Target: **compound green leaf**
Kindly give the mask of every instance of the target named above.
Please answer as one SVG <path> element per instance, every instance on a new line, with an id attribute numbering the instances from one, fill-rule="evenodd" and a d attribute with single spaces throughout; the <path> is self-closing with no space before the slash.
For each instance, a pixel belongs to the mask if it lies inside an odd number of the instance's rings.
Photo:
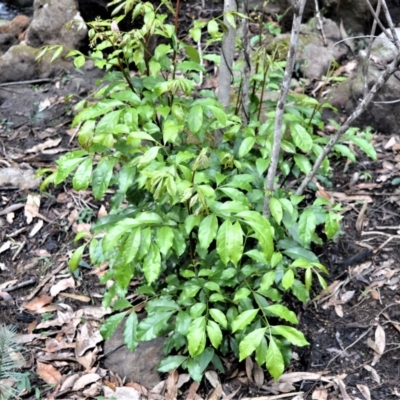
<path id="1" fill-rule="evenodd" d="M 113 132 L 120 119 L 120 116 L 123 110 L 122 109 L 118 110 L 112 111 L 106 114 L 101 118 L 96 127 L 95 132 L 97 134 L 103 134 Z"/>
<path id="2" fill-rule="evenodd" d="M 120 313 L 112 315 L 113 316 L 108 317 L 104 323 L 102 325 L 100 329 L 100 332 L 103 338 L 106 340 L 110 338 L 118 326 L 124 318 L 127 312 L 125 311 Z"/>
<path id="3" fill-rule="evenodd" d="M 265 291 L 269 289 L 273 284 L 275 280 L 275 271 L 269 271 L 263 275 L 261 279 L 260 285 L 260 289 L 263 291 Z"/>
<path id="4" fill-rule="evenodd" d="M 272 313 L 280 318 L 285 320 L 293 324 L 297 324 L 298 322 L 296 315 L 293 311 L 290 310 L 286 307 L 280 304 L 272 304 L 264 309 Z"/>
<path id="5" fill-rule="evenodd" d="M 227 327 L 227 321 L 226 317 L 224 313 L 218 309 L 214 308 L 208 309 L 211 316 L 214 320 L 215 321 L 224 328 L 226 329 Z"/>
<path id="6" fill-rule="evenodd" d="M 111 111 L 116 107 L 125 106 L 125 104 L 118 100 L 110 99 L 106 99 L 98 102 L 94 105 L 87 108 L 83 110 L 75 117 L 73 121 L 72 126 L 73 127 L 86 120 L 92 119 L 96 119 L 98 116 L 103 115 Z"/>
<path id="7" fill-rule="evenodd" d="M 203 125 L 203 109 L 200 105 L 196 104 L 190 109 L 188 117 L 188 125 L 191 132 L 195 134 L 195 133 L 199 132 Z"/>
<path id="8" fill-rule="evenodd" d="M 146 307 L 146 311 L 149 313 L 155 312 L 174 311 L 178 311 L 180 310 L 180 306 L 176 303 L 176 301 L 172 299 L 167 296 L 162 296 L 151 299 L 147 304 Z"/>
<path id="9" fill-rule="evenodd" d="M 93 194 L 96 200 L 98 200 L 102 198 L 110 183 L 113 173 L 113 169 L 115 164 L 115 160 L 107 158 L 102 158 L 98 164 L 93 174 L 92 185 L 93 190 Z"/>
<path id="10" fill-rule="evenodd" d="M 211 243 L 215 238 L 218 230 L 218 220 L 215 214 L 211 214 L 204 218 L 201 222 L 199 228 L 199 232 L 198 236 L 200 244 L 204 249 L 208 249 L 208 248 Z"/>
<path id="11" fill-rule="evenodd" d="M 266 366 L 268 370 L 272 377 L 276 380 L 281 376 L 284 370 L 284 360 L 282 355 L 280 351 L 273 338 L 274 337 L 270 337 L 268 349 L 266 355 Z"/>
<path id="12" fill-rule="evenodd" d="M 89 185 L 91 179 L 93 166 L 93 161 L 91 157 L 85 159 L 78 167 L 74 175 L 73 180 L 73 186 L 75 190 L 82 190 L 86 189 Z"/>
<path id="13" fill-rule="evenodd" d="M 325 225 L 325 232 L 328 238 L 328 239 L 332 239 L 337 233 L 339 230 L 340 226 L 338 220 L 338 216 L 337 214 L 333 212 L 329 212 L 326 216 Z"/>
<path id="14" fill-rule="evenodd" d="M 165 373 L 178 368 L 187 358 L 186 356 L 176 355 L 174 356 L 169 356 L 165 358 L 160 362 L 158 367 L 158 371 L 163 372 Z"/>
<path id="15" fill-rule="evenodd" d="M 201 381 L 203 376 L 203 372 L 201 367 L 199 363 L 194 359 L 189 359 L 187 362 L 187 368 L 190 375 L 190 376 L 194 381 L 199 382 Z"/>
<path id="16" fill-rule="evenodd" d="M 140 247 L 141 241 L 141 229 L 142 228 L 138 227 L 131 232 L 124 243 L 123 247 L 120 251 L 124 260 L 126 264 L 128 264 L 135 258 L 138 251 Z"/>
<path id="17" fill-rule="evenodd" d="M 229 248 L 229 257 L 233 264 L 237 266 L 243 255 L 243 232 L 239 221 L 236 221 L 230 230 L 231 231 L 230 236 L 231 240 Z"/>
<path id="18" fill-rule="evenodd" d="M 261 342 L 265 334 L 267 328 L 258 328 L 244 337 L 240 342 L 239 347 L 239 351 L 240 361 L 241 361 L 252 354 L 254 352 Z"/>
<path id="19" fill-rule="evenodd" d="M 172 247 L 173 243 L 174 236 L 172 228 L 168 226 L 164 226 L 159 229 L 158 230 L 156 236 L 156 242 L 159 249 L 162 255 L 165 256 L 171 247 Z"/>
<path id="20" fill-rule="evenodd" d="M 259 310 L 257 309 L 250 309 L 252 310 L 247 310 L 241 313 L 233 320 L 231 325 L 232 327 L 232 333 L 234 333 L 238 330 L 242 330 L 252 322 L 256 316 Z"/>
<path id="21" fill-rule="evenodd" d="M 296 346 L 302 347 L 303 346 L 309 345 L 309 343 L 305 338 L 303 333 L 293 327 L 282 325 L 271 326 L 271 333 L 275 335 L 283 336 L 286 339 L 292 344 Z"/>
<path id="22" fill-rule="evenodd" d="M 254 136 L 249 136 L 251 137 L 246 137 L 242 142 L 239 148 L 238 154 L 239 158 L 242 158 L 243 157 L 251 151 L 255 143 L 256 139 Z"/>
<path id="23" fill-rule="evenodd" d="M 124 335 L 124 341 L 126 345 L 129 350 L 134 351 L 139 343 L 136 336 L 136 332 L 138 324 L 138 320 L 137 316 L 135 312 L 131 312 L 125 323 L 123 337 Z"/>
<path id="24" fill-rule="evenodd" d="M 313 145 L 313 141 L 311 136 L 303 126 L 299 124 L 290 124 L 291 135 L 296 146 L 301 150 L 306 153 L 310 151 L 311 150 Z"/>
<path id="25" fill-rule="evenodd" d="M 179 133 L 182 129 L 182 126 L 180 125 L 175 121 L 171 119 L 167 119 L 164 123 L 163 128 L 163 138 L 164 144 L 168 142 L 175 143 Z"/>
<path id="26" fill-rule="evenodd" d="M 222 332 L 218 324 L 211 320 L 209 320 L 207 324 L 207 328 L 206 328 L 209 339 L 214 348 L 218 349 L 222 341 L 223 335 L 222 337 Z"/>
<path id="27" fill-rule="evenodd" d="M 255 358 L 258 365 L 261 366 L 266 362 L 266 356 L 268 348 L 267 342 L 265 336 L 261 339 L 261 341 L 259 345 L 258 345 L 256 349 L 256 353 Z"/>
<path id="28" fill-rule="evenodd" d="M 131 229 L 137 225 L 137 221 L 131 218 L 127 219 L 121 221 L 114 226 L 109 229 L 104 237 L 102 241 L 102 249 L 106 252 L 116 247 L 121 236 Z"/>
<path id="29" fill-rule="evenodd" d="M 84 244 L 77 248 L 73 253 L 69 261 L 68 260 L 68 264 L 71 270 L 71 272 L 73 272 L 78 268 L 84 251 L 86 247 L 86 244 Z"/>
<path id="30" fill-rule="evenodd" d="M 283 209 L 281 204 L 279 200 L 273 197 L 271 197 L 269 203 L 269 205 L 270 211 L 275 220 L 278 224 L 279 225 L 281 224 L 283 213 Z"/>
<path id="31" fill-rule="evenodd" d="M 251 291 L 247 288 L 242 287 L 236 292 L 234 297 L 233 302 L 236 302 L 242 299 L 244 299 L 248 297 L 251 293 Z"/>
<path id="32" fill-rule="evenodd" d="M 57 162 L 57 169 L 56 174 L 54 180 L 54 184 L 57 185 L 65 180 L 75 168 L 76 168 L 85 160 L 88 153 L 84 150 L 81 150 L 68 153 L 59 158 Z"/>
<path id="33" fill-rule="evenodd" d="M 200 354 L 204 351 L 206 343 L 206 334 L 205 330 L 206 324 L 206 318 L 203 316 L 201 316 L 192 321 L 189 327 L 187 336 L 188 342 L 188 346 L 189 354 L 193 357 Z"/>
<path id="34" fill-rule="evenodd" d="M 294 280 L 294 273 L 292 269 L 288 269 L 285 273 L 282 278 L 282 286 L 283 286 L 285 290 L 287 290 L 292 287 Z"/>
<path id="35" fill-rule="evenodd" d="M 137 330 L 137 334 L 138 340 L 142 341 L 146 341 L 151 340 L 156 338 L 163 329 L 167 326 L 168 322 L 171 317 L 176 311 L 168 311 L 166 312 L 156 312 L 150 314 L 139 323 Z"/>
<path id="36" fill-rule="evenodd" d="M 304 174 L 308 174 L 311 171 L 312 167 L 312 166 L 308 158 L 305 156 L 301 154 L 296 154 L 293 156 L 294 158 L 296 166 L 300 169 L 301 173 L 302 171 Z"/>
<path id="37" fill-rule="evenodd" d="M 232 223 L 231 223 L 230 219 L 226 219 L 220 227 L 218 231 L 217 240 L 217 252 L 220 257 L 222 262 L 226 265 L 228 264 L 230 256 L 230 231 L 232 227 Z"/>
<path id="38" fill-rule="evenodd" d="M 362 138 L 355 136 L 351 136 L 350 140 L 354 143 L 369 157 L 375 161 L 377 160 L 377 156 L 375 148 L 373 144 Z"/>
<path id="39" fill-rule="evenodd" d="M 311 241 L 316 228 L 316 219 L 315 214 L 312 210 L 308 209 L 306 209 L 301 215 L 299 219 L 299 225 L 298 229 L 300 238 L 303 242 L 303 244 L 308 245 Z"/>
<path id="40" fill-rule="evenodd" d="M 160 274 L 161 268 L 161 259 L 159 250 L 156 244 L 150 244 L 150 249 L 147 255 L 145 256 L 143 264 L 143 269 L 144 275 L 148 283 L 150 284 L 157 280 Z"/>

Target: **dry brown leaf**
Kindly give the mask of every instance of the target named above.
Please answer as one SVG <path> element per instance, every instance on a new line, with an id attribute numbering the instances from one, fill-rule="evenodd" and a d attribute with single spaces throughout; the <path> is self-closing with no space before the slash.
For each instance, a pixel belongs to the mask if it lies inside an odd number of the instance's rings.
<path id="1" fill-rule="evenodd" d="M 338 386 L 342 396 L 343 400 L 352 400 L 352 399 L 348 394 L 346 390 L 345 384 L 344 384 L 343 380 L 339 377 L 335 377 L 333 380 Z"/>
<path id="2" fill-rule="evenodd" d="M 175 400 L 177 396 L 178 392 L 177 383 L 179 377 L 179 373 L 175 370 L 173 370 L 169 372 L 168 377 L 166 381 L 165 387 L 166 389 L 165 399 L 168 400 Z"/>
<path id="3" fill-rule="evenodd" d="M 366 400 L 371 400 L 371 397 L 370 392 L 368 386 L 367 386 L 363 384 L 356 384 L 356 385 L 360 392 Z"/>
<path id="4" fill-rule="evenodd" d="M 61 375 L 59 371 L 50 364 L 43 363 L 39 361 L 37 361 L 37 373 L 46 383 L 54 385 L 58 384 L 61 378 Z"/>
<path id="5" fill-rule="evenodd" d="M 253 372 L 253 376 L 254 382 L 257 387 L 261 387 L 264 383 L 264 373 L 261 367 L 256 363 L 254 363 Z"/>
<path id="6" fill-rule="evenodd" d="M 221 384 L 219 384 L 211 393 L 208 398 L 208 400 L 217 400 L 221 399 L 223 392 Z"/>
<path id="7" fill-rule="evenodd" d="M 47 338 L 46 341 L 46 346 L 44 350 L 47 352 L 52 353 L 69 348 L 75 348 L 75 343 L 67 343 L 63 341 L 60 341 L 55 338 Z"/>
<path id="8" fill-rule="evenodd" d="M 62 392 L 66 390 L 71 388 L 74 384 L 80 377 L 82 375 L 79 373 L 77 373 L 66 377 L 64 381 L 64 383 L 63 381 L 60 388 L 60 392 Z"/>
<path id="9" fill-rule="evenodd" d="M 277 382 L 282 383 L 295 383 L 304 380 L 320 380 L 326 382 L 331 382 L 331 379 L 325 377 L 320 374 L 316 373 L 308 372 L 294 372 L 290 373 L 286 373 L 281 376 L 278 380 Z"/>
<path id="10" fill-rule="evenodd" d="M 71 275 L 71 277 L 58 281 L 57 284 L 53 285 L 50 290 L 50 292 L 51 296 L 55 297 L 56 296 L 61 292 L 69 288 L 75 288 L 75 281 L 73 277 Z"/>
<path id="11" fill-rule="evenodd" d="M 335 312 L 341 319 L 343 317 L 344 313 L 343 314 L 343 309 L 341 305 L 336 305 L 334 306 Z"/>
<path id="12" fill-rule="evenodd" d="M 84 390 L 83 390 L 82 394 L 86 397 L 84 398 L 96 398 L 97 400 L 98 396 L 102 393 L 102 382 L 100 381 L 93 383 L 90 387 Z"/>
<path id="13" fill-rule="evenodd" d="M 199 387 L 199 383 L 195 382 L 193 382 L 190 387 L 189 390 L 188 394 L 186 398 L 186 400 L 195 400 L 196 398 L 196 393 Z"/>
<path id="14" fill-rule="evenodd" d="M 375 343 L 377 344 L 378 350 L 378 354 L 381 355 L 383 354 L 385 349 L 386 343 L 385 332 L 381 325 L 378 324 L 375 333 Z"/>
<path id="15" fill-rule="evenodd" d="M 7 241 L 1 245 L 0 249 L 0 253 L 2 253 L 10 249 L 12 244 L 12 241 L 9 240 Z"/>
<path id="16" fill-rule="evenodd" d="M 24 308 L 30 311 L 37 312 L 43 307 L 52 302 L 53 298 L 52 296 L 44 295 L 41 296 L 36 298 L 35 298 L 29 302 L 23 305 Z"/>
<path id="17" fill-rule="evenodd" d="M 101 205 L 100 209 L 98 210 L 97 217 L 99 219 L 108 215 L 108 213 L 104 205 Z"/>
<path id="18" fill-rule="evenodd" d="M 345 303 L 352 299 L 355 293 L 355 291 L 353 290 L 351 291 L 347 291 L 344 293 L 340 295 L 340 299 Z"/>
<path id="19" fill-rule="evenodd" d="M 210 370 L 205 373 L 205 376 L 206 378 L 213 387 L 214 388 L 216 388 L 220 383 L 220 381 L 218 375 L 215 371 Z"/>
<path id="20" fill-rule="evenodd" d="M 56 319 L 44 321 L 38 324 L 36 328 L 39 329 L 45 329 L 54 326 L 54 327 L 63 325 L 62 324 L 62 323 L 58 318 Z"/>
<path id="21" fill-rule="evenodd" d="M 236 390 L 227 396 L 225 396 L 221 399 L 224 400 L 230 400 L 235 399 L 236 394 L 238 393 L 241 388 L 241 386 L 239 386 Z"/>
<path id="22" fill-rule="evenodd" d="M 91 224 L 87 223 L 75 223 L 72 225 L 72 229 L 73 233 L 78 233 L 82 232 L 87 233 L 90 238 L 91 234 Z"/>
<path id="23" fill-rule="evenodd" d="M 85 302 L 89 302 L 92 300 L 91 298 L 87 296 L 74 294 L 70 293 L 60 293 L 60 296 L 63 297 L 71 298 L 78 301 Z"/>
<path id="24" fill-rule="evenodd" d="M 188 374 L 180 374 L 179 379 L 178 377 L 177 387 L 180 388 L 186 383 L 190 381 L 190 375 Z M 207 375 L 207 372 L 206 373 Z"/>
<path id="25" fill-rule="evenodd" d="M 102 342 L 103 339 L 97 327 L 93 326 L 91 322 L 87 322 L 82 325 L 81 329 L 77 336 L 76 341 L 76 348 L 75 346 L 76 355 L 80 357 L 84 355 L 85 352 L 96 347 L 97 344 Z"/>
<path id="26" fill-rule="evenodd" d="M 246 374 L 250 382 L 254 383 L 253 379 L 252 374 L 254 364 L 250 356 L 245 359 L 245 366 Z"/>
<path id="27" fill-rule="evenodd" d="M 100 319 L 109 314 L 113 311 L 112 310 L 111 308 L 98 307 L 92 306 L 88 306 L 90 307 L 86 307 L 82 308 L 83 314 L 85 317 L 89 318 Z"/>
<path id="28" fill-rule="evenodd" d="M 104 394 L 105 398 L 115 398 L 119 400 L 140 400 L 141 396 L 140 392 L 139 392 L 133 388 L 129 387 L 117 387 L 115 391 L 114 391 L 107 386 L 103 385 Z"/>
<path id="29" fill-rule="evenodd" d="M 38 195 L 28 194 L 26 203 L 24 209 L 24 214 L 26 218 L 28 224 L 30 224 L 33 220 L 33 218 L 37 216 L 39 211 L 41 199 L 42 198 Z"/>
<path id="30" fill-rule="evenodd" d="M 327 390 L 323 389 L 316 389 L 312 394 L 312 400 L 327 400 L 328 396 L 328 394 Z"/>
<path id="31" fill-rule="evenodd" d="M 99 375 L 95 373 L 92 373 L 84 375 L 77 380 L 74 384 L 72 389 L 73 391 L 77 391 L 82 389 L 86 386 L 93 383 L 99 381 L 97 380 L 101 379 L 100 375 Z"/>
<path id="32" fill-rule="evenodd" d="M 43 227 L 44 223 L 44 222 L 41 218 L 34 226 L 29 234 L 29 238 L 33 238 L 40 230 Z"/>
<path id="33" fill-rule="evenodd" d="M 62 139 L 62 137 L 61 137 L 57 139 L 49 139 L 42 143 L 32 147 L 31 149 L 26 150 L 26 153 L 34 153 L 41 152 L 46 149 L 49 148 L 55 147 L 61 143 Z"/>
<path id="34" fill-rule="evenodd" d="M 368 365 L 365 365 L 364 368 L 365 369 L 370 372 L 372 377 L 378 384 L 379 385 L 381 384 L 381 380 L 379 375 L 376 370 L 372 367 Z"/>
<path id="35" fill-rule="evenodd" d="M 378 324 L 378 325 L 375 332 L 375 345 L 373 348 L 376 354 L 375 355 L 373 360 L 371 364 L 372 366 L 376 365 L 379 361 L 381 357 L 384 352 L 386 344 L 386 341 L 385 332 L 381 325 Z"/>
<path id="36" fill-rule="evenodd" d="M 4 301 L 9 302 L 13 302 L 13 298 L 8 294 L 10 293 L 4 292 L 0 290 L 0 299 L 1 297 Z"/>
<path id="37" fill-rule="evenodd" d="M 135 389 L 140 392 L 143 396 L 147 396 L 148 395 L 148 391 L 144 386 L 134 382 L 128 382 L 130 383 L 126 383 L 125 386 L 134 388 Z"/>

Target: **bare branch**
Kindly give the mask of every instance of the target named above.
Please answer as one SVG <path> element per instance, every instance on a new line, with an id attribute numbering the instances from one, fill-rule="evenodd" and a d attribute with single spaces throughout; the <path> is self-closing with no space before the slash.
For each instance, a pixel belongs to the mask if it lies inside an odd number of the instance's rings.
<path id="1" fill-rule="evenodd" d="M 393 25 L 385 0 L 381 0 L 384 13 L 387 20 L 392 37 L 391 38 L 386 29 L 384 31 L 396 45 L 397 49 L 399 50 L 397 55 L 393 61 L 387 66 L 385 71 L 380 76 L 370 91 L 361 102 L 337 132 L 333 135 L 316 160 L 310 172 L 303 181 L 297 190 L 295 195 L 301 195 L 307 186 L 311 181 L 317 172 L 324 159 L 338 141 L 340 137 L 344 134 L 351 125 L 366 109 L 371 102 L 378 91 L 380 90 L 390 77 L 398 68 L 400 64 L 400 42 Z M 369 2 L 369 0 L 365 0 L 366 2 L 371 8 L 375 18 L 378 18 L 375 12 Z"/>
<path id="2" fill-rule="evenodd" d="M 235 45 L 236 29 L 228 22 L 227 13 L 237 11 L 236 0 L 224 0 L 224 24 L 229 29 L 225 32 L 222 43 L 221 58 L 221 63 L 219 72 L 218 93 L 218 100 L 226 109 L 229 105 L 230 101 L 230 92 L 232 76 L 232 67 L 235 49 Z M 218 145 L 222 140 L 222 131 L 218 129 L 215 133 L 215 145 Z"/>
<path id="3" fill-rule="evenodd" d="M 373 25 L 372 26 L 370 38 L 367 50 L 367 54 L 365 58 L 365 62 L 363 67 L 364 87 L 364 96 L 365 98 L 368 92 L 368 81 L 367 77 L 368 77 L 369 62 L 372 46 L 373 41 L 372 39 L 374 36 L 376 31 L 377 21 L 374 17 Z M 376 15 L 379 17 L 381 5 L 381 0 L 378 0 L 378 3 L 376 9 Z"/>
<path id="4" fill-rule="evenodd" d="M 287 96 L 289 91 L 291 79 L 294 67 L 299 36 L 303 12 L 306 0 L 293 0 L 292 4 L 294 9 L 293 21 L 287 61 L 279 99 L 277 104 L 274 129 L 274 137 L 272 149 L 271 160 L 266 179 L 266 195 L 264 199 L 263 215 L 267 217 L 270 215 L 269 204 L 270 195 L 274 188 L 274 184 L 279 157 L 281 148 L 283 116 Z"/>

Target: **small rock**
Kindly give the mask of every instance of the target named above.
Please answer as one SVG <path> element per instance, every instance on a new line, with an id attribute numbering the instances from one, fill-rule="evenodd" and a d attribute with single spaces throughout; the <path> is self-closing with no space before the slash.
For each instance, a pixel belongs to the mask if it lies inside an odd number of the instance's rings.
<path id="1" fill-rule="evenodd" d="M 41 181 L 39 178 L 35 178 L 35 170 L 21 170 L 23 169 L 8 167 L 10 168 L 0 168 L 0 187 L 16 187 L 21 190 L 28 189 L 37 189 L 39 186 Z"/>
<path id="2" fill-rule="evenodd" d="M 17 40 L 14 35 L 7 33 L 3 33 L 1 34 L 0 35 L 0 55 L 4 54 L 11 46 L 17 42 Z"/>
<path id="3" fill-rule="evenodd" d="M 126 377 L 128 381 L 138 383 L 150 390 L 160 382 L 160 377 L 157 371 L 157 366 L 164 356 L 162 350 L 165 339 L 159 338 L 149 341 L 140 343 L 133 353 L 124 346 L 118 348 L 124 343 L 123 334 L 123 323 L 121 323 L 116 331 L 111 338 L 104 343 L 104 352 L 106 355 L 104 362 L 105 367 L 118 374 L 122 378 Z"/>
<path id="4" fill-rule="evenodd" d="M 44 45 L 55 44 L 62 45 L 70 49 L 78 49 L 83 47 L 87 42 L 87 28 L 78 10 L 75 0 L 52 1 L 44 0 L 35 0 L 34 5 L 34 13 L 33 18 L 26 35 L 26 40 L 28 45 L 38 48 Z"/>

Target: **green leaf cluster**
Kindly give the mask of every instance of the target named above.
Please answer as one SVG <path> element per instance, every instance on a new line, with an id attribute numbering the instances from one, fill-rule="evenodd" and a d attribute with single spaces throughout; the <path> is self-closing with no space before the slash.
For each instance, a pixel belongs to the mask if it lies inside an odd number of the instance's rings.
<path id="1" fill-rule="evenodd" d="M 4 325 L 0 325 L 0 400 L 15 399 L 20 399 L 19 394 L 26 390 L 30 390 L 29 373 L 17 371 L 25 364 L 24 352 L 25 352 L 23 347 L 19 342 L 15 329 Z"/>
<path id="2" fill-rule="evenodd" d="M 116 11 L 143 22 L 142 28 L 120 33 L 109 21 L 98 20 L 90 24 L 91 60 L 106 73 L 92 99 L 78 102 L 72 126 L 76 127 L 80 149 L 63 155 L 57 162 L 57 169 L 43 181 L 43 189 L 50 183 L 58 184 L 70 180 L 76 191 L 91 188 L 95 199 L 110 198 L 110 213 L 96 222 L 93 237 L 77 248 L 70 260 L 71 270 L 76 271 L 87 249 L 93 266 L 109 265 L 101 280 L 109 285 L 102 304 L 115 310 L 101 328 L 102 335 L 108 339 L 123 320 L 125 343 L 133 351 L 140 342 L 163 336 L 167 338 L 164 349 L 166 356 L 158 368 L 164 372 L 180 367 L 187 369 L 194 380 L 200 381 L 209 364 L 223 372 L 222 356 L 233 353 L 240 361 L 251 356 L 277 379 L 291 360 L 290 346 L 306 346 L 308 342 L 302 333 L 294 327 L 298 322 L 295 314 L 283 300 L 288 294 L 302 302 L 308 302 L 315 278 L 324 289 L 327 271 L 312 251 L 312 247 L 337 236 L 340 225 L 340 207 L 320 196 L 309 202 L 284 187 L 287 179 L 296 180 L 310 171 L 312 162 L 321 152 L 325 139 L 314 132 L 323 127 L 321 108 L 328 107 L 304 95 L 292 95 L 285 109 L 284 131 L 276 190 L 269 195 L 270 219 L 263 216 L 265 173 L 269 165 L 272 146 L 275 102 L 262 98 L 265 90 L 278 92 L 285 62 L 261 50 L 255 53 L 256 72 L 251 79 L 253 91 L 249 108 L 250 121 L 245 125 L 239 116 L 239 103 L 225 111 L 211 91 L 197 89 L 204 72 L 203 60 L 218 63 L 218 57 L 210 52 L 199 54 L 196 45 L 207 27 L 207 44 L 220 40 L 223 30 L 222 21 L 194 22 L 187 41 L 177 39 L 174 26 L 166 22 L 166 16 L 151 3 L 134 0 L 113 0 Z M 135 292 L 144 297 L 146 316 L 139 321 L 134 308 L 126 298 L 134 278 L 139 284 Z M 344 140 L 354 142 L 372 156 L 372 150 L 359 135 L 350 131 Z M 80 68 L 86 60 L 83 54 L 73 50 L 74 64 Z M 223 143 L 214 147 L 214 132 L 223 130 Z M 326 157 L 319 175 L 325 178 L 329 171 L 329 161 Z M 343 143 L 337 150 L 349 158 Z M 159 44 L 150 49 L 149 44 L 155 36 Z M 165 0 L 160 2 L 172 12 L 171 5 Z"/>

